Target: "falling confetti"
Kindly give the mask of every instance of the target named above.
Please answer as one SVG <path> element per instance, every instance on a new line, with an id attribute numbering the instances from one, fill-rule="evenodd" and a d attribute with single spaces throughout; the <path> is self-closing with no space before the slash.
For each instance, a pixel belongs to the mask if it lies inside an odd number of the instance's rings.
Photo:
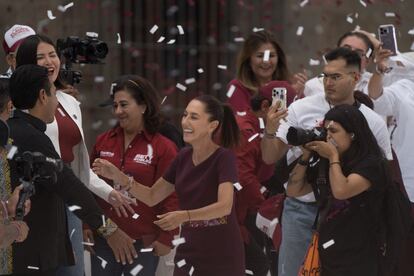
<path id="1" fill-rule="evenodd" d="M 414 28 L 410 30 L 408 32 L 409 35 L 414 35 Z"/>
<path id="2" fill-rule="evenodd" d="M 102 226 L 105 227 L 106 227 L 106 222 L 105 217 L 106 216 L 102 215 L 102 222 L 103 222 Z"/>
<path id="3" fill-rule="evenodd" d="M 262 186 L 260 190 L 260 191 L 263 195 L 267 190 L 268 189 L 264 186 Z"/>
<path id="4" fill-rule="evenodd" d="M 76 230 L 77 229 L 72 229 L 70 236 L 70 240 L 71 239 Z"/>
<path id="5" fill-rule="evenodd" d="M 259 119 L 259 123 L 260 129 L 264 129 L 265 128 L 264 119 L 261 117 L 257 118 Z"/>
<path id="6" fill-rule="evenodd" d="M 50 20 L 53 20 L 57 18 L 53 15 L 53 14 L 51 10 L 47 10 L 47 15 Z"/>
<path id="7" fill-rule="evenodd" d="M 386 12 L 385 15 L 385 17 L 395 17 L 395 13 L 393 12 Z"/>
<path id="8" fill-rule="evenodd" d="M 253 33 L 254 32 L 264 31 L 264 28 L 258 28 L 254 27 L 253 29 Z"/>
<path id="9" fill-rule="evenodd" d="M 154 25 L 150 30 L 149 32 L 152 34 L 153 34 L 158 30 L 158 26 L 156 25 Z"/>
<path id="10" fill-rule="evenodd" d="M 309 61 L 309 65 L 312 66 L 316 66 L 320 65 L 320 61 L 319 60 L 311 59 Z"/>
<path id="11" fill-rule="evenodd" d="M 172 242 L 173 245 L 176 246 L 181 245 L 179 244 L 184 244 L 186 242 L 184 237 L 179 237 L 181 238 L 174 239 Z"/>
<path id="12" fill-rule="evenodd" d="M 99 37 L 99 34 L 95 32 L 86 32 L 86 36 L 95 38 Z"/>
<path id="13" fill-rule="evenodd" d="M 122 42 L 121 41 L 121 37 L 119 33 L 117 33 L 117 44 L 121 44 Z"/>
<path id="14" fill-rule="evenodd" d="M 192 276 L 192 275 L 194 271 L 194 267 L 192 266 L 189 272 L 189 275 Z"/>
<path id="15" fill-rule="evenodd" d="M 362 6 L 367 7 L 367 4 L 362 0 L 359 1 Z"/>
<path id="16" fill-rule="evenodd" d="M 353 18 L 351 16 L 347 16 L 346 21 L 351 24 L 353 23 Z"/>
<path id="17" fill-rule="evenodd" d="M 71 205 L 73 206 L 69 206 L 68 209 L 72 212 L 76 210 L 78 210 L 83 209 L 81 207 L 76 205 Z"/>
<path id="18" fill-rule="evenodd" d="M 177 25 L 177 29 L 178 29 L 180 35 L 184 35 L 184 30 L 182 26 L 181 25 Z"/>
<path id="19" fill-rule="evenodd" d="M 88 242 L 82 242 L 83 245 L 90 246 L 94 246 L 94 243 Z"/>
<path id="20" fill-rule="evenodd" d="M 196 81 L 195 78 L 189 78 L 185 80 L 185 82 L 187 85 L 193 83 L 197 82 Z"/>
<path id="21" fill-rule="evenodd" d="M 202 73 L 205 71 L 201 68 L 198 68 L 197 71 L 200 75 Z"/>
<path id="22" fill-rule="evenodd" d="M 227 97 L 230 98 L 231 98 L 236 88 L 234 85 L 231 85 L 228 90 L 226 94 Z"/>
<path id="23" fill-rule="evenodd" d="M 105 79 L 104 76 L 95 76 L 94 81 L 96 83 L 100 83 L 104 82 Z"/>
<path id="24" fill-rule="evenodd" d="M 217 65 L 217 67 L 218 69 L 227 70 L 227 66 L 225 65 Z"/>
<path id="25" fill-rule="evenodd" d="M 166 39 L 164 38 L 166 37 L 162 36 L 156 41 L 159 43 L 160 43 Z"/>
<path id="26" fill-rule="evenodd" d="M 246 269 L 245 272 L 245 274 L 250 275 L 254 275 L 253 271 Z"/>
<path id="27" fill-rule="evenodd" d="M 140 264 L 139 264 L 133 268 L 130 272 L 131 275 L 136 276 L 143 268 L 144 267 Z"/>
<path id="28" fill-rule="evenodd" d="M 58 6 L 58 10 L 62 12 L 66 12 L 67 8 L 68 10 L 69 8 L 74 6 L 74 2 L 72 2 L 68 3 L 68 4 L 64 6 L 60 5 Z"/>
<path id="29" fill-rule="evenodd" d="M 259 133 L 257 133 L 253 135 L 248 139 L 248 142 L 251 142 L 252 141 L 259 136 Z"/>
<path id="30" fill-rule="evenodd" d="M 301 5 L 299 6 L 303 8 L 309 1 L 310 0 L 306 0 L 302 1 L 299 5 Z"/>
<path id="31" fill-rule="evenodd" d="M 297 29 L 296 34 L 297 36 L 301 36 L 303 32 L 304 28 L 303 26 L 299 26 Z"/>
<path id="32" fill-rule="evenodd" d="M 136 212 L 132 217 L 133 219 L 137 219 L 139 216 Z"/>
<path id="33" fill-rule="evenodd" d="M 28 269 L 37 270 L 39 270 L 39 267 L 33 266 L 27 266 Z"/>
<path id="34" fill-rule="evenodd" d="M 17 151 L 18 148 L 15 146 L 11 146 L 11 147 L 7 155 L 7 159 L 9 160 L 12 160 Z"/>
<path id="35" fill-rule="evenodd" d="M 245 116 L 247 113 L 245 111 L 241 112 L 237 111 L 236 114 L 239 116 Z"/>
<path id="36" fill-rule="evenodd" d="M 366 58 L 369 58 L 371 56 L 372 50 L 373 49 L 369 48 L 366 54 Z"/>
<path id="37" fill-rule="evenodd" d="M 233 183 L 233 186 L 238 190 L 236 191 L 240 191 L 242 188 L 242 187 L 239 182 L 235 182 L 237 183 Z"/>
<path id="38" fill-rule="evenodd" d="M 166 43 L 169 44 L 174 44 L 176 40 L 175 39 L 171 39 Z"/>
<path id="39" fill-rule="evenodd" d="M 177 83 L 176 85 L 176 89 L 177 88 L 185 92 L 187 88 L 187 87 L 180 83 Z"/>
<path id="40" fill-rule="evenodd" d="M 264 62 L 268 62 L 270 58 L 270 50 L 265 50 L 264 53 L 263 60 Z"/>
<path id="41" fill-rule="evenodd" d="M 155 249 L 151 248 L 143 248 L 139 251 L 143 253 L 147 252 L 151 252 Z"/>
<path id="42" fill-rule="evenodd" d="M 243 42 L 246 40 L 242 37 L 235 37 L 234 40 L 236 42 Z"/>
<path id="43" fill-rule="evenodd" d="M 331 246 L 335 243 L 333 239 L 329 240 L 329 241 L 324 243 L 323 246 L 324 249 L 326 249 Z"/>
<path id="44" fill-rule="evenodd" d="M 185 264 L 186 266 L 186 262 L 185 259 L 180 260 L 178 263 L 177 261 L 177 266 L 180 268 L 184 266 Z"/>
<path id="45" fill-rule="evenodd" d="M 167 96 L 165 96 L 162 101 L 161 104 L 162 105 L 164 103 L 167 98 Z"/>

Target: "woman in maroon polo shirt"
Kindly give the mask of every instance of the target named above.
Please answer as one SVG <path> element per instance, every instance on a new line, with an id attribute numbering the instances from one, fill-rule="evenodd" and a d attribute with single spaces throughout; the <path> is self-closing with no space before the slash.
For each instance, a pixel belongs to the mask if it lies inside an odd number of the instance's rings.
<path id="1" fill-rule="evenodd" d="M 159 101 L 156 90 L 146 79 L 133 75 L 124 75 L 113 83 L 111 94 L 113 101 L 113 111 L 119 123 L 113 128 L 102 134 L 98 138 L 91 154 L 91 160 L 98 158 L 108 160 L 128 176 L 130 180 L 137 181 L 150 188 L 162 175 L 175 157 L 177 152 L 175 144 L 157 132 L 160 124 Z M 127 275 L 133 269 L 139 265 L 143 266 L 140 275 L 155 275 L 156 268 L 158 263 L 158 256 L 169 254 L 173 235 L 178 233 L 169 228 L 166 232 L 152 222 L 157 219 L 157 215 L 178 209 L 177 197 L 174 193 L 161 202 L 151 207 L 139 202 L 134 206 L 135 214 L 128 217 L 119 217 L 109 204 L 102 200 L 98 201 L 104 212 L 117 226 L 136 242 L 132 245 L 132 240 L 126 241 L 130 250 L 135 257 L 134 261 L 126 265 L 126 260 L 122 260 L 122 255 L 117 253 L 104 239 L 98 236 L 94 236 L 95 244 L 93 248 L 96 254 L 92 259 L 92 275 Z M 144 247 L 152 247 L 154 252 L 139 252 Z M 96 256 L 103 258 L 108 263 L 104 269 L 101 265 L 102 260 Z M 124 188 L 123 192 L 129 193 Z M 116 188 L 118 182 L 114 182 Z"/>
<path id="2" fill-rule="evenodd" d="M 129 189 L 131 194 L 150 206 L 156 204 L 176 190 L 181 211 L 170 212 L 160 215 L 154 223 L 166 230 L 172 230 L 181 225 L 181 236 L 185 239 L 185 243 L 179 245 L 176 252 L 174 275 L 221 276 L 245 276 L 243 244 L 234 209 L 233 201 L 234 193 L 233 185 L 237 180 L 236 160 L 233 152 L 228 148 L 238 144 L 239 136 L 239 130 L 230 106 L 221 104 L 215 97 L 204 95 L 192 100 L 186 108 L 181 122 L 184 134 L 184 141 L 191 145 L 181 151 L 164 175 L 151 188 L 131 180 L 108 161 L 97 158 L 93 164 L 93 170 L 97 173 L 114 180 Z M 215 133 L 220 134 L 221 147 L 214 142 Z"/>

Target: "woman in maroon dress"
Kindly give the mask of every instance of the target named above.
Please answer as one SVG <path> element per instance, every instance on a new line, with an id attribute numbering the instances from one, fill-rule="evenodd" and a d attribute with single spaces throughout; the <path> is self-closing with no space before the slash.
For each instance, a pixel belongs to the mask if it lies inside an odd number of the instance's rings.
<path id="1" fill-rule="evenodd" d="M 181 235 L 186 241 L 178 246 L 175 258 L 176 268 L 173 275 L 222 276 L 245 276 L 243 243 L 234 210 L 233 201 L 234 194 L 233 183 L 237 182 L 237 176 L 235 156 L 229 148 L 237 144 L 239 137 L 239 130 L 230 107 L 221 103 L 212 96 L 204 95 L 194 99 L 188 104 L 181 121 L 185 142 L 191 145 L 180 152 L 167 171 L 152 187 L 141 185 L 121 172 L 107 160 L 96 159 L 93 165 L 93 170 L 100 175 L 112 179 L 126 188 L 134 196 L 149 206 L 153 206 L 175 191 L 179 199 L 180 211 L 171 212 L 161 215 L 155 223 L 163 229 L 168 231 L 176 228 L 181 225 L 182 229 Z M 221 147 L 214 142 L 215 133 L 220 133 Z"/>

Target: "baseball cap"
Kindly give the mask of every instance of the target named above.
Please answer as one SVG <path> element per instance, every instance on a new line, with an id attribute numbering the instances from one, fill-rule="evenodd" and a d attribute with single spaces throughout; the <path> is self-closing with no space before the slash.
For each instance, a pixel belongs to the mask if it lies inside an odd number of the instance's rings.
<path id="1" fill-rule="evenodd" d="M 4 50 L 7 55 L 11 52 L 15 51 L 22 41 L 25 38 L 29 36 L 34 35 L 36 34 L 34 30 L 30 27 L 25 25 L 20 25 L 16 24 L 7 31 L 6 32 L 4 36 L 3 45 Z"/>

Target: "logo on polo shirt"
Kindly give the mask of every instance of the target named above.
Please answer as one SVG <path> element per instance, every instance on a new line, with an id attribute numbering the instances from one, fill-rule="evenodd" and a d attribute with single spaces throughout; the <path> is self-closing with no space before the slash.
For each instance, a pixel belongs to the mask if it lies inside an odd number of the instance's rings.
<path id="1" fill-rule="evenodd" d="M 153 155 L 153 149 L 150 143 L 149 145 L 148 143 L 147 148 L 147 154 L 138 154 L 133 158 L 134 162 L 145 165 L 150 165 L 152 161 Z"/>
<path id="2" fill-rule="evenodd" d="M 100 157 L 113 157 L 114 155 L 114 153 L 112 152 L 104 151 L 100 151 Z"/>

